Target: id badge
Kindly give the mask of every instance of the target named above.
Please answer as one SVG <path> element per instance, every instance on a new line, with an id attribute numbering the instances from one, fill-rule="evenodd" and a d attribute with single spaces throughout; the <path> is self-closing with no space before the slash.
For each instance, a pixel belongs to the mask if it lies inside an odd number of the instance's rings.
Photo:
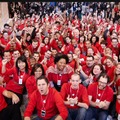
<path id="1" fill-rule="evenodd" d="M 96 99 L 96 102 L 100 102 L 100 99 Z"/>
<path id="2" fill-rule="evenodd" d="M 19 79 L 19 83 L 21 86 L 22 82 L 22 79 L 20 77 Z"/>
<path id="3" fill-rule="evenodd" d="M 45 117 L 46 113 L 46 111 L 45 110 L 41 110 L 41 116 L 44 117 Z"/>
<path id="4" fill-rule="evenodd" d="M 59 85 L 61 85 L 61 80 L 57 80 L 57 85 L 61 86 Z"/>

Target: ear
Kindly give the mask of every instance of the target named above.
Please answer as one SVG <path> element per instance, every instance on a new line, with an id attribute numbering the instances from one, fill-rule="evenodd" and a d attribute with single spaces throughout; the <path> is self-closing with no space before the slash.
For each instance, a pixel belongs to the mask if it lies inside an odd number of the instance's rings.
<path id="1" fill-rule="evenodd" d="M 82 81 L 81 78 L 79 83 L 83 82 Z"/>
<path id="2" fill-rule="evenodd" d="M 48 87 L 50 87 L 50 83 L 48 83 Z"/>
<path id="3" fill-rule="evenodd" d="M 71 80 L 70 78 L 70 82 L 71 84 Z"/>

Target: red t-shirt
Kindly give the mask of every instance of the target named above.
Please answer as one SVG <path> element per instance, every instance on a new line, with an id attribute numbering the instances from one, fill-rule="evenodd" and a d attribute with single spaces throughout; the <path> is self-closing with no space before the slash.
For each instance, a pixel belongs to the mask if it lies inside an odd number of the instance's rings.
<path id="1" fill-rule="evenodd" d="M 32 115 L 32 111 L 33 112 L 35 107 L 36 107 L 38 116 L 41 118 L 43 118 L 45 120 L 50 120 L 50 118 L 58 114 L 60 114 L 60 116 L 64 119 L 62 120 L 66 120 L 68 113 L 68 112 L 65 106 L 64 107 L 64 103 L 63 100 L 61 96 L 55 89 L 51 88 L 49 88 L 49 93 L 46 95 L 41 95 L 39 91 L 37 90 L 34 91 L 31 96 L 30 100 L 26 109 L 24 113 L 24 117 L 28 117 L 26 116 L 30 117 Z M 46 112 L 46 113 L 45 117 L 42 117 L 41 114 L 41 110 L 47 111 Z M 45 101 L 47 102 L 44 102 Z"/>
<path id="2" fill-rule="evenodd" d="M 5 75 L 6 76 L 13 75 L 13 79 L 8 82 L 6 86 L 6 89 L 9 90 L 10 90 L 17 93 L 22 94 L 24 86 L 26 81 L 29 76 L 29 74 L 22 72 L 21 71 L 19 76 L 17 73 L 17 69 L 14 67 L 10 69 L 8 69 L 6 70 Z M 22 80 L 23 81 L 20 80 L 21 78 Z"/>
<path id="3" fill-rule="evenodd" d="M 52 81 L 57 84 L 58 80 L 61 80 L 61 85 L 63 85 L 63 83 L 67 83 L 70 79 L 72 74 L 73 74 L 73 68 L 68 65 L 66 65 L 66 66 L 60 75 L 59 72 L 58 74 L 56 67 L 56 65 L 52 66 L 51 66 L 47 69 L 46 74 L 48 78 L 49 81 Z"/>
<path id="4" fill-rule="evenodd" d="M 60 92 L 61 95 L 65 102 L 66 100 L 67 102 L 67 98 L 69 94 L 70 98 L 72 97 L 73 98 L 78 97 L 78 102 L 82 102 L 87 104 L 88 106 L 89 104 L 88 95 L 86 87 L 85 87 L 81 84 L 79 84 L 79 89 L 72 89 L 71 87 L 71 83 L 67 83 L 63 84 L 63 85 Z M 72 106 L 68 105 L 66 105 L 68 109 L 69 108 L 80 108 L 76 105 Z"/>
<path id="5" fill-rule="evenodd" d="M 107 86 L 105 86 L 107 87 L 103 90 L 98 89 L 98 82 L 97 82 L 90 84 L 88 87 L 88 95 L 91 96 L 92 96 L 92 101 L 95 102 L 98 98 L 100 101 L 104 101 L 105 100 L 111 102 L 113 99 L 113 91 L 111 87 Z"/>
<path id="6" fill-rule="evenodd" d="M 4 88 L 0 86 L 0 111 L 1 111 L 8 106 L 7 105 L 7 104 L 4 97 L 2 93 L 4 92 L 5 88 Z"/>
<path id="7" fill-rule="evenodd" d="M 34 75 L 30 76 L 26 81 L 26 87 L 28 95 L 29 99 L 31 95 L 37 88 L 36 84 L 36 80 L 34 76 Z"/>
<path id="8" fill-rule="evenodd" d="M 116 111 L 119 115 L 120 113 L 120 104 L 117 99 L 116 104 Z"/>

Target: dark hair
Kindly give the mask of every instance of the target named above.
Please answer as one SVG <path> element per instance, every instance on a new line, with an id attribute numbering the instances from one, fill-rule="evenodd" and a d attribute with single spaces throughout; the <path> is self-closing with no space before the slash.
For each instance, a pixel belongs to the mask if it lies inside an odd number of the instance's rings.
<path id="1" fill-rule="evenodd" d="M 42 64 L 38 63 L 36 63 L 33 67 L 31 71 L 31 75 L 34 75 L 34 72 L 39 68 L 43 69 L 42 70 L 42 75 L 45 75 L 45 72 L 43 67 Z"/>
<path id="2" fill-rule="evenodd" d="M 90 42 L 95 45 L 99 40 L 98 36 L 94 35 L 92 35 L 91 39 L 90 37 Z M 94 44 L 92 40 L 93 38 L 94 36 L 96 39 L 95 43 Z"/>
<path id="3" fill-rule="evenodd" d="M 48 44 L 50 42 L 49 39 L 49 37 L 47 36 L 45 36 L 42 41 L 42 43 L 45 43 L 45 39 L 48 38 Z"/>
<path id="4" fill-rule="evenodd" d="M 55 56 L 54 61 L 55 65 L 60 59 L 65 59 L 66 61 L 66 65 L 69 61 L 69 59 L 67 55 L 62 53 L 57 53 Z"/>
<path id="5" fill-rule="evenodd" d="M 19 57 L 18 57 L 16 61 L 16 66 L 18 74 L 19 74 L 20 70 L 18 66 L 18 62 L 21 61 L 25 63 L 26 64 L 25 68 L 25 72 L 28 73 L 28 65 L 26 57 L 23 55 Z"/>
<path id="6" fill-rule="evenodd" d="M 41 80 L 44 79 L 47 84 L 49 84 L 49 82 L 47 78 L 48 77 L 46 77 L 44 75 L 40 76 L 40 77 L 36 79 L 36 83 L 39 81 L 37 80 Z"/>
<path id="7" fill-rule="evenodd" d="M 10 25 L 6 23 L 5 22 L 4 27 L 8 26 L 9 28 Z"/>
<path id="8" fill-rule="evenodd" d="M 93 61 L 94 60 L 94 56 L 90 55 L 87 55 L 86 58 L 88 57 L 92 57 Z"/>
<path id="9" fill-rule="evenodd" d="M 104 71 L 103 74 L 102 72 L 98 78 L 98 82 L 99 81 L 101 77 L 108 79 L 107 80 L 107 84 L 110 80 L 110 78 Z"/>

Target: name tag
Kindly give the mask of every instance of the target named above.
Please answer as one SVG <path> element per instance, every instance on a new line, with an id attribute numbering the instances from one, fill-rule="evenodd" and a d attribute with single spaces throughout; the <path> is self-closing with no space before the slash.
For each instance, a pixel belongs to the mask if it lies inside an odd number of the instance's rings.
<path id="1" fill-rule="evenodd" d="M 61 80 L 57 80 L 57 85 L 61 86 L 59 85 L 61 85 Z"/>
<path id="2" fill-rule="evenodd" d="M 21 86 L 22 82 L 22 79 L 20 77 L 19 79 L 19 83 Z"/>

